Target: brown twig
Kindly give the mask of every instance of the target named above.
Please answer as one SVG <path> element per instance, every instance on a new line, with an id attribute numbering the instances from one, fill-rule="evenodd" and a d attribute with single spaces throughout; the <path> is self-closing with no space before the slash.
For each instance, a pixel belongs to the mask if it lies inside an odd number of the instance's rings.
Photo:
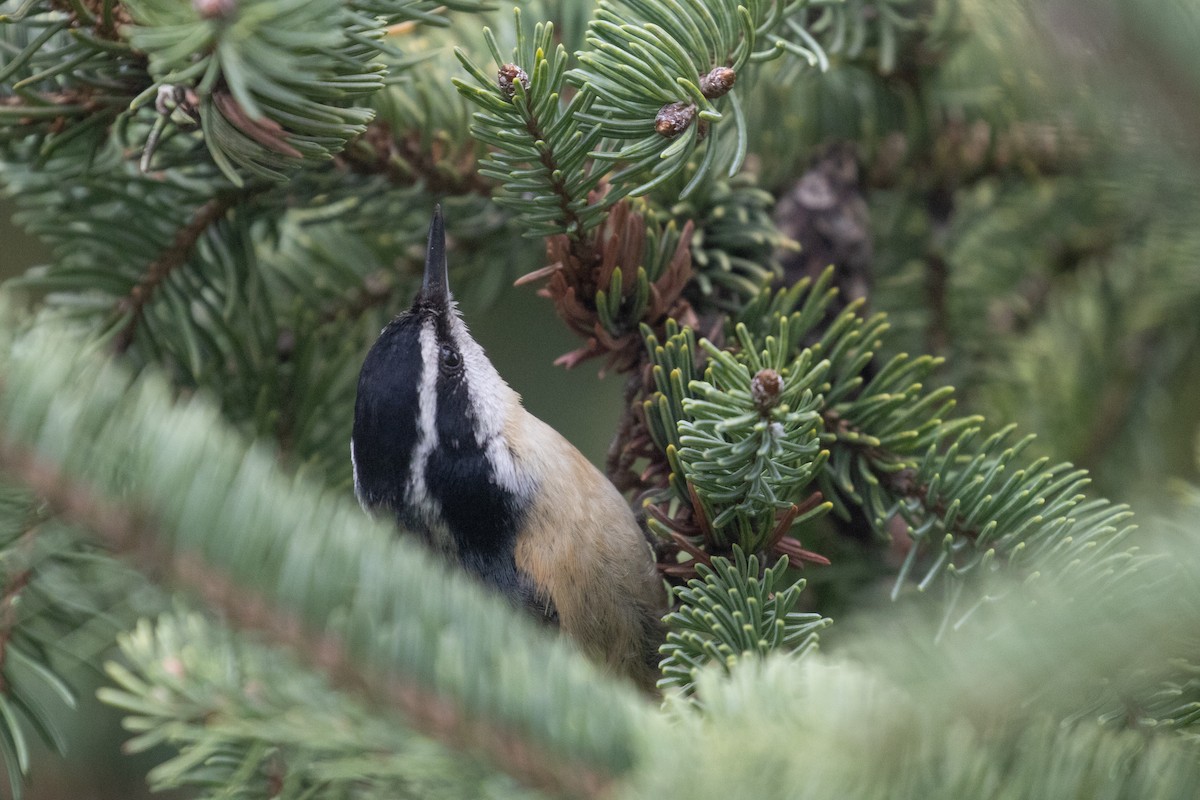
<path id="1" fill-rule="evenodd" d="M 174 271 L 184 265 L 200 237 L 245 196 L 237 193 L 227 193 L 212 198 L 199 207 L 186 225 L 179 229 L 170 243 L 155 260 L 148 265 L 142 278 L 131 290 L 129 294 L 117 303 L 116 312 L 119 317 L 129 316 L 123 327 L 116 337 L 113 346 L 116 352 L 123 353 L 131 346 L 142 314 L 158 288 Z"/>
<path id="2" fill-rule="evenodd" d="M 943 519 L 949 509 L 943 499 L 931 502 L 928 495 L 929 485 L 915 480 L 915 469 L 908 467 L 897 469 L 880 469 L 871 463 L 870 467 L 882 485 L 897 496 L 918 501 L 926 512 Z M 901 457 L 877 447 L 842 441 L 839 445 L 856 450 L 871 461 L 896 464 Z M 863 431 L 849 421 L 843 418 L 832 408 L 823 413 L 825 430 L 843 434 Z M 974 541 L 981 532 L 979 528 L 964 526 L 960 520 L 956 520 L 949 530 L 955 535 Z"/>
<path id="3" fill-rule="evenodd" d="M 622 492 L 638 488 L 638 482 L 632 472 L 632 467 L 638 456 L 627 445 L 637 431 L 641 404 L 637 402 L 643 390 L 643 384 L 640 371 L 636 371 L 628 377 L 624 390 L 621 417 L 606 455 L 605 472 L 610 481 Z"/>
<path id="4" fill-rule="evenodd" d="M 914 470 L 907 468 L 893 473 L 884 473 L 880 475 L 881 483 L 899 496 L 919 502 L 924 511 L 944 520 L 949 508 L 943 499 L 929 500 L 929 484 L 916 482 Z M 972 541 L 976 540 L 982 531 L 979 527 L 963 525 L 957 518 L 948 531 L 957 536 Z"/>
<path id="5" fill-rule="evenodd" d="M 573 206 L 574 199 L 567 190 L 564 178 L 554 176 L 564 174 L 549 148 L 539 148 L 541 164 L 549 171 L 552 190 L 557 198 L 562 217 L 563 227 L 572 232 L 568 237 L 570 256 L 589 269 L 599 260 L 599 255 L 587 240 L 584 226 Z M 524 116 L 526 129 L 534 141 L 539 142 L 547 141 L 547 137 L 537 119 L 531 113 Z"/>
<path id="6" fill-rule="evenodd" d="M 471 717 L 450 700 L 398 674 L 379 674 L 364 668 L 339 638 L 328 632 L 319 633 L 305 627 L 297 617 L 278 607 L 260 593 L 244 588 L 194 554 L 172 553 L 160 544 L 160 537 L 148 517 L 113 504 L 25 448 L 0 437 L 0 469 L 45 499 L 63 517 L 90 530 L 118 554 L 132 558 L 141 568 L 198 593 L 236 627 L 254 631 L 274 644 L 287 646 L 329 677 L 336 686 L 401 711 L 414 730 L 450 746 L 483 752 L 495 766 L 531 787 L 587 798 L 598 797 L 609 787 L 612 778 L 583 765 L 566 763 L 508 729 L 487 720 Z"/>
<path id="7" fill-rule="evenodd" d="M 801 512 L 801 505 L 793 504 L 776 519 L 775 526 L 767 540 L 765 549 L 772 550 L 783 538 Z M 814 492 L 804 501 L 804 505 L 810 509 L 815 507 L 821 500 L 821 492 Z"/>

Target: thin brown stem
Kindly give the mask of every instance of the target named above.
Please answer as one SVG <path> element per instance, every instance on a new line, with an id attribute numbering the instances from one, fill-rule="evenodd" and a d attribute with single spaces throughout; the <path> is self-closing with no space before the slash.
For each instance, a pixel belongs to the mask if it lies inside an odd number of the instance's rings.
<path id="1" fill-rule="evenodd" d="M 886 469 L 881 468 L 872 463 L 870 468 L 882 485 L 897 497 L 918 501 L 925 512 L 944 519 L 948 510 L 945 500 L 930 501 L 928 494 L 929 485 L 916 481 L 914 468 Z M 880 448 L 840 440 L 838 446 L 854 449 L 871 462 L 899 466 L 905 462 L 905 457 Z M 842 434 L 853 432 L 862 433 L 859 428 L 830 409 L 823 413 L 825 430 Z M 981 531 L 976 527 L 967 527 L 957 520 L 948 530 L 954 534 L 972 540 L 977 539 Z"/>
<path id="2" fill-rule="evenodd" d="M 158 257 L 148 265 L 142 278 L 131 290 L 129 294 L 117 303 L 116 311 L 120 317 L 129 317 L 113 342 L 117 353 L 125 353 L 133 343 L 138 325 L 146 307 L 153 298 L 156 291 L 171 274 L 186 263 L 200 237 L 231 210 L 244 195 L 229 193 L 212 198 L 198 208 L 188 223 L 178 230 L 174 238 Z"/>
<path id="3" fill-rule="evenodd" d="M 605 468 L 607 477 L 621 492 L 641 488 L 632 468 L 639 455 L 630 446 L 631 439 L 642 430 L 639 424 L 640 410 L 636 404 L 642 394 L 644 388 L 641 370 L 634 369 L 626 381 L 624 392 L 621 418 L 607 452 Z"/>
<path id="4" fill-rule="evenodd" d="M 564 178 L 553 176 L 564 174 L 554 156 L 548 148 L 540 148 L 540 162 L 549 172 L 552 189 L 557 199 L 565 229 L 569 231 L 570 253 L 584 269 L 590 272 L 590 268 L 598 259 L 597 253 L 585 234 L 582 221 L 572 206 L 574 199 L 567 190 Z M 538 120 L 530 114 L 525 115 L 525 126 L 527 131 L 535 141 L 546 141 L 547 138 Z"/>

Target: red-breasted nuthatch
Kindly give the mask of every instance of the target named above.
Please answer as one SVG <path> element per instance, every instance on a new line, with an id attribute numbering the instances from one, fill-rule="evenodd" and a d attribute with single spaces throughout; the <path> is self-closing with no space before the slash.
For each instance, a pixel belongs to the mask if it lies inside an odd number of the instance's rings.
<path id="1" fill-rule="evenodd" d="M 401 527 L 414 532 L 486 584 L 574 638 L 592 658 L 650 688 L 655 683 L 665 597 L 646 538 L 621 494 L 581 453 L 552 428 L 526 411 L 465 327 L 449 290 L 442 218 L 438 208 L 431 224 L 423 283 L 411 308 L 387 325 L 367 355 L 359 376 L 351 449 L 356 494 L 365 509 L 391 512 Z"/>

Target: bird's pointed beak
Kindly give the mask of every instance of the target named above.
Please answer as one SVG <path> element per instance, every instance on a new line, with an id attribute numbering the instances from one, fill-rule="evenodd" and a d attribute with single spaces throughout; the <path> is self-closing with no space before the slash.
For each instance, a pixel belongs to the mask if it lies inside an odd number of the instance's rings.
<path id="1" fill-rule="evenodd" d="M 440 305 L 447 305 L 450 300 L 450 291 L 448 281 L 448 271 L 445 248 L 445 232 L 440 204 L 435 206 L 428 236 L 428 247 L 422 286 L 417 298 L 418 302 Z"/>

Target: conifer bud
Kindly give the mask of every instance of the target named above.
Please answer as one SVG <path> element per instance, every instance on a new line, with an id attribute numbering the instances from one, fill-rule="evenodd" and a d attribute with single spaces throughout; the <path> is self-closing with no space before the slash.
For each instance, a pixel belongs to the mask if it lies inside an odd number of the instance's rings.
<path id="1" fill-rule="evenodd" d="M 658 134 L 668 139 L 673 139 L 686 130 L 695 120 L 697 109 L 693 103 L 677 102 L 665 105 L 659 110 L 655 120 L 655 129 Z"/>
<path id="2" fill-rule="evenodd" d="M 699 87 L 704 96 L 709 99 L 718 98 L 728 93 L 732 88 L 736 80 L 736 73 L 731 67 L 716 67 L 705 75 L 700 76 Z"/>
<path id="3" fill-rule="evenodd" d="M 751 382 L 751 396 L 760 413 L 766 415 L 778 402 L 784 386 L 784 381 L 777 371 L 770 369 L 763 369 L 755 374 Z"/>
<path id="4" fill-rule="evenodd" d="M 192 6 L 198 14 L 204 19 L 224 19 L 232 16 L 236 8 L 236 0 L 193 0 Z"/>
<path id="5" fill-rule="evenodd" d="M 519 83 L 526 92 L 530 87 L 530 80 L 526 71 L 517 65 L 509 63 L 500 67 L 498 71 L 498 85 L 501 93 L 504 98 L 511 101 L 515 94 L 515 84 Z"/>

